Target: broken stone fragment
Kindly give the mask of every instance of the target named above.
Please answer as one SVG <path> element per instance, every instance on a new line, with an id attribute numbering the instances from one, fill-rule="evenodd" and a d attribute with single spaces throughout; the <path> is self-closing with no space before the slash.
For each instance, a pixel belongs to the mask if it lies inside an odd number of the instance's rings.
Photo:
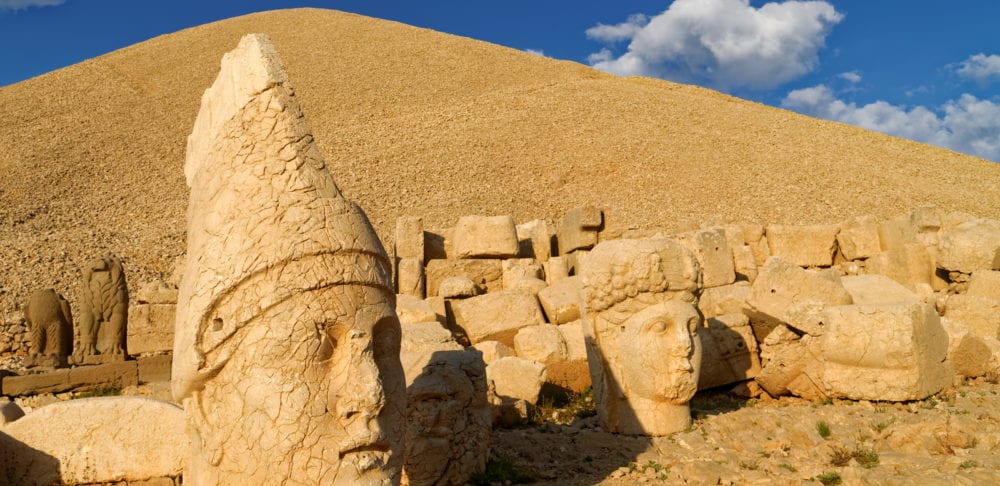
<path id="1" fill-rule="evenodd" d="M 536 297 L 524 293 L 504 291 L 485 294 L 453 302 L 452 307 L 457 325 L 464 330 L 472 344 L 487 340 L 495 340 L 514 347 L 514 338 L 518 331 L 525 327 L 544 324 L 544 318 Z"/>
<path id="2" fill-rule="evenodd" d="M 469 258 L 512 258 L 518 256 L 518 240 L 513 218 L 509 216 L 463 216 L 459 220 L 454 230 L 453 236 L 454 240 L 453 246 L 456 257 L 460 259 Z"/>
<path id="3" fill-rule="evenodd" d="M 538 293 L 538 298 L 550 324 L 562 324 L 580 319 L 579 305 L 582 297 L 582 285 L 579 277 L 575 276 L 563 279 L 549 286 Z"/>
<path id="4" fill-rule="evenodd" d="M 599 231 L 603 224 L 603 214 L 601 210 L 592 205 L 588 205 L 572 209 L 566 213 L 558 225 L 557 234 L 557 242 L 560 255 L 565 255 L 577 250 L 591 248 L 597 244 Z"/>

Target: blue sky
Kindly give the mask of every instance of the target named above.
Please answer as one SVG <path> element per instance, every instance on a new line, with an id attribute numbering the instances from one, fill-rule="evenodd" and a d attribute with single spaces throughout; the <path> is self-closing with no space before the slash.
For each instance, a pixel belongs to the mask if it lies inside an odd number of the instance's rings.
<path id="1" fill-rule="evenodd" d="M 532 1 L 510 0 L 503 2 L 447 1 L 431 2 L 359 0 L 328 1 L 54 0 L 0 0 L 0 71 L 0 87 L 160 35 L 204 23 L 256 11 L 304 6 L 330 8 L 393 20 L 587 64 L 615 74 L 652 76 L 719 89 L 737 96 L 823 118 L 840 121 L 1000 161 L 1000 2 L 993 0 L 958 0 L 951 2 L 920 0 L 845 0 L 769 2 L 754 0 L 642 0 L 611 2 Z"/>

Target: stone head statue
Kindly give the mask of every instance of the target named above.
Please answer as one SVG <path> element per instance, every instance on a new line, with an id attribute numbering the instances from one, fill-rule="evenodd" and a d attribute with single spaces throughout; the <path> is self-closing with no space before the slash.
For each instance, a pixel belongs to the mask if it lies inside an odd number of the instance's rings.
<path id="1" fill-rule="evenodd" d="M 485 364 L 479 351 L 471 349 L 465 350 L 449 350 L 435 352 L 420 374 L 407 387 L 408 402 L 406 420 L 404 477 L 402 483 L 410 486 L 440 484 L 465 484 L 475 472 L 483 470 L 489 454 L 492 425 L 492 411 L 488 400 Z"/>
<path id="2" fill-rule="evenodd" d="M 275 49 L 266 35 L 246 35 L 235 50 L 225 55 L 218 78 L 206 92 L 188 146 L 185 172 L 191 192 L 188 214 L 188 253 L 179 291 L 172 377 L 174 397 L 184 403 L 193 447 L 184 481 L 199 484 L 377 484 L 398 482 L 402 465 L 402 423 L 406 400 L 403 374 L 399 359 L 400 329 L 394 306 L 388 257 L 361 209 L 341 195 L 311 135 Z"/>
<path id="3" fill-rule="evenodd" d="M 581 267 L 584 289 L 584 322 L 590 370 L 598 413 L 603 425 L 610 431 L 629 434 L 664 435 L 685 429 L 690 423 L 689 401 L 697 390 L 702 348 L 697 333 L 703 320 L 696 307 L 696 298 L 700 285 L 700 270 L 694 255 L 676 241 L 667 239 L 645 239 L 641 240 L 618 240 L 603 242 L 584 258 Z"/>

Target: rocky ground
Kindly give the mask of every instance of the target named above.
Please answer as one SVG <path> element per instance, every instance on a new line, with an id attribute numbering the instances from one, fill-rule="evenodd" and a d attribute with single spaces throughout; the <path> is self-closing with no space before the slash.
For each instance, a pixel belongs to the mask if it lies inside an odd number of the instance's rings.
<path id="1" fill-rule="evenodd" d="M 691 404 L 696 418 L 690 431 L 659 438 L 621 436 L 602 431 L 595 417 L 577 418 L 563 425 L 550 421 L 523 428 L 495 431 L 492 444 L 493 480 L 515 478 L 513 470 L 544 484 L 626 484 L 649 483 L 680 484 L 918 484 L 966 485 L 998 484 L 1000 474 L 1000 385 L 981 379 L 964 384 L 951 391 L 918 402 L 894 403 L 839 401 L 815 403 L 793 398 L 761 401 L 741 399 L 733 395 L 702 393 Z M 507 473 L 497 472 L 499 465 L 507 468 Z"/>

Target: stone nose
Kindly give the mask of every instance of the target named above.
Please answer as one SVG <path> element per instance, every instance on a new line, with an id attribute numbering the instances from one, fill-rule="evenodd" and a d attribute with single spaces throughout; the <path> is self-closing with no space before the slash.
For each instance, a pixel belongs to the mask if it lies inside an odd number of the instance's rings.
<path id="1" fill-rule="evenodd" d="M 369 349 L 353 356 L 342 388 L 335 393 L 337 397 L 335 410 L 339 417 L 345 420 L 349 420 L 359 416 L 367 418 L 375 417 L 380 413 L 385 401 L 384 392 L 377 366 L 374 361 L 371 350 Z"/>

